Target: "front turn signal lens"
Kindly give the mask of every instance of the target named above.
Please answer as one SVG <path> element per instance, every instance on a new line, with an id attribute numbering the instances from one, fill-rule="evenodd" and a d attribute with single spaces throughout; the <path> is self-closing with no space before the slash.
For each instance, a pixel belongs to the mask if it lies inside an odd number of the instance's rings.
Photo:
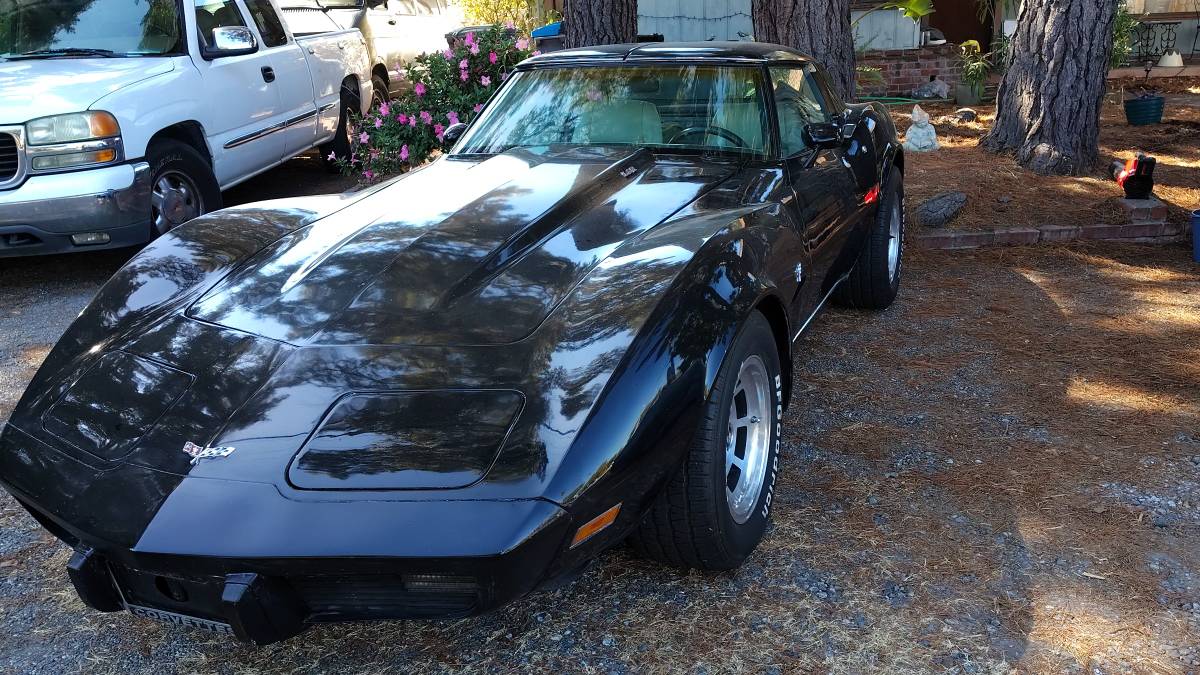
<path id="1" fill-rule="evenodd" d="M 578 529 L 572 541 L 571 548 L 575 548 L 614 523 L 623 504 L 619 503 L 589 521 Z"/>

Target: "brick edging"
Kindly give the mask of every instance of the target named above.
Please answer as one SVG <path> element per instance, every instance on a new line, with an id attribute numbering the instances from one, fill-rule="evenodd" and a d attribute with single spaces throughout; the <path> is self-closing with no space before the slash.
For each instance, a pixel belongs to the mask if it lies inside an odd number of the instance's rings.
<path id="1" fill-rule="evenodd" d="M 1187 237 L 1189 227 L 1165 222 L 1126 224 L 1100 224 L 1085 226 L 1055 225 L 1044 225 L 1036 228 L 1030 227 L 996 228 L 988 230 L 942 230 L 918 234 L 915 238 L 916 248 L 935 250 L 968 249 L 991 246 L 1027 245 L 1085 240 L 1156 242 L 1167 243 L 1181 240 Z"/>

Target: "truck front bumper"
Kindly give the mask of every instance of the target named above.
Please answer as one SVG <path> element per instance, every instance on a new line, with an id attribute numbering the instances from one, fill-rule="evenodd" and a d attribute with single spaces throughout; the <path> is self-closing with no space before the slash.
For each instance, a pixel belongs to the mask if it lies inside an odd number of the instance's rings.
<path id="1" fill-rule="evenodd" d="M 56 174 L 32 176 L 18 188 L 0 191 L 0 257 L 49 254 L 93 249 L 125 247 L 145 243 L 150 239 L 151 209 L 150 205 L 151 173 L 148 163 L 137 162 L 97 169 Z"/>

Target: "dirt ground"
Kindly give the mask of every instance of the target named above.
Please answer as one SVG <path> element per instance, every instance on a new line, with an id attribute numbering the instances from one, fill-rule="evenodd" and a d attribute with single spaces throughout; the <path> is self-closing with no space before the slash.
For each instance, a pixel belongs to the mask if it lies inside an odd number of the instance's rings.
<path id="1" fill-rule="evenodd" d="M 542 592 L 485 617 L 445 623 L 394 623 L 321 626 L 288 643 L 257 649 L 119 614 L 86 611 L 70 589 L 63 569 L 69 555 L 6 497 L 0 498 L 0 672 L 369 672 L 576 673 L 1011 672 L 1200 673 L 1200 275 L 1183 247 L 1080 245 L 1071 247 L 921 253 L 910 256 L 898 305 L 881 315 L 831 309 L 799 343 L 797 395 L 785 418 L 782 470 L 772 531 L 748 564 L 733 574 L 678 573 L 614 550 L 569 587 Z M 37 360 L 8 366 L 30 376 Z"/>
<path id="2" fill-rule="evenodd" d="M 1039 177 L 1016 164 L 1012 158 L 988 153 L 977 144 L 990 128 L 995 116 L 995 105 L 974 106 L 980 119 L 965 124 L 952 116 L 957 106 L 946 104 L 923 105 L 933 118 L 943 149 L 933 153 L 909 153 L 906 157 L 906 195 L 910 213 L 926 199 L 950 189 L 966 192 L 969 201 L 961 214 L 948 227 L 962 229 L 988 229 L 999 226 L 1034 227 L 1047 224 L 1090 224 L 1120 222 L 1125 218 L 1117 203 L 1124 193 L 1103 169 L 1114 159 L 1127 160 L 1140 151 L 1157 157 L 1156 195 L 1170 207 L 1170 219 L 1185 223 L 1192 210 L 1200 209 L 1200 78 L 1166 78 L 1151 80 L 1151 86 L 1167 97 L 1163 124 L 1141 127 L 1128 126 L 1124 116 L 1122 91 L 1138 92 L 1144 83 L 1132 79 L 1114 83 L 1102 110 L 1100 146 L 1101 166 L 1092 174 L 1080 177 Z M 910 126 L 911 105 L 890 108 L 901 132 Z"/>

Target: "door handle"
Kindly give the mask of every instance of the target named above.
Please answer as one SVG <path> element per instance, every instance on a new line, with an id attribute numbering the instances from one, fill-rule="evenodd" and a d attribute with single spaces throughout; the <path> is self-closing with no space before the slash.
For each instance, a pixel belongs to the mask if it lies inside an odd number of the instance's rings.
<path id="1" fill-rule="evenodd" d="M 397 24 L 397 20 L 395 19 L 389 19 L 387 22 L 388 24 L 393 26 Z"/>
<path id="2" fill-rule="evenodd" d="M 272 83 L 275 79 L 275 74 L 273 68 L 268 66 L 261 67 L 261 72 L 263 79 L 266 83 Z"/>

